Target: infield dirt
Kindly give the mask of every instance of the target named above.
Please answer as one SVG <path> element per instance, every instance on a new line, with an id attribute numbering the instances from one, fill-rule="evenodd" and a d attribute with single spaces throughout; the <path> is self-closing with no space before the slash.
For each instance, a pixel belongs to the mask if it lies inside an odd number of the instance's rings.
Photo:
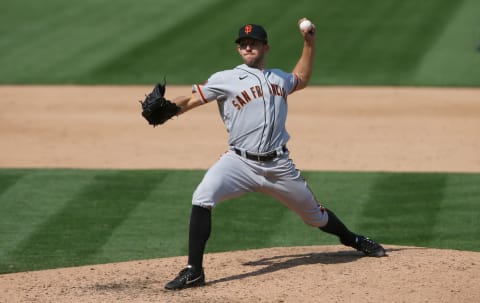
<path id="1" fill-rule="evenodd" d="M 185 257 L 170 258 L 0 275 L 0 302 L 480 302 L 480 253 L 386 245 L 389 258 L 361 258 L 358 253 L 341 246 L 323 246 L 279 248 L 212 254 L 206 256 L 207 287 L 177 292 L 164 292 L 163 285 L 185 265 Z M 0 86 L 0 143 L 2 147 L 0 167 L 136 168 L 208 168 L 227 149 L 225 132 L 214 104 L 203 106 L 160 127 L 150 128 L 140 115 L 140 106 L 138 102 L 152 88 L 145 86 Z M 288 146 L 297 167 L 302 170 L 468 172 L 480 172 L 480 89 L 417 88 L 313 87 L 294 94 L 289 99 L 290 112 L 287 126 L 292 138 Z M 167 96 L 190 94 L 190 87 L 167 87 Z"/>

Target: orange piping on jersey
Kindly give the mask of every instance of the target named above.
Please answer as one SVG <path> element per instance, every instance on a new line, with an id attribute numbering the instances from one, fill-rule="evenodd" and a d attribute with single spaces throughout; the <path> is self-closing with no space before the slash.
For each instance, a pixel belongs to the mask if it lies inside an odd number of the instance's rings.
<path id="1" fill-rule="evenodd" d="M 201 100 L 205 103 L 209 103 L 208 102 L 205 97 L 199 85 L 197 85 L 199 84 L 195 85 L 198 93 L 199 93 L 201 98 L 203 99 Z"/>

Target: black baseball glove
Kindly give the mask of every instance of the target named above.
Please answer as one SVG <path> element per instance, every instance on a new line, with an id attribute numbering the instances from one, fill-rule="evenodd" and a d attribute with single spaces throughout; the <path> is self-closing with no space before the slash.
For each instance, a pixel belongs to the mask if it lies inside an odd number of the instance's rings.
<path id="1" fill-rule="evenodd" d="M 150 125 L 156 126 L 164 123 L 168 120 L 175 116 L 179 113 L 180 109 L 175 103 L 168 100 L 164 98 L 166 87 L 166 83 L 165 79 L 163 84 L 156 84 L 152 92 L 146 96 L 144 100 L 140 101 L 142 108 L 142 116 L 147 120 Z"/>

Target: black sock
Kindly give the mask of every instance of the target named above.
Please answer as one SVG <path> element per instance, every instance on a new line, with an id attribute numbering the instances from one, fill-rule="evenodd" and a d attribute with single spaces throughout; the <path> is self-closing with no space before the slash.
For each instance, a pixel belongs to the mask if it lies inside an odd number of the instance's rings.
<path id="1" fill-rule="evenodd" d="M 194 205 L 192 208 L 190 221 L 189 234 L 189 245 L 188 264 L 193 266 L 196 268 L 201 270 L 203 266 L 203 256 L 206 244 L 211 232 L 211 210 L 206 208 Z"/>
<path id="2" fill-rule="evenodd" d="M 356 234 L 352 232 L 339 220 L 333 212 L 326 208 L 328 215 L 328 221 L 326 225 L 319 228 L 323 231 L 335 235 L 339 237 L 341 243 L 347 246 L 351 246 L 352 247 L 355 243 L 356 238 Z"/>

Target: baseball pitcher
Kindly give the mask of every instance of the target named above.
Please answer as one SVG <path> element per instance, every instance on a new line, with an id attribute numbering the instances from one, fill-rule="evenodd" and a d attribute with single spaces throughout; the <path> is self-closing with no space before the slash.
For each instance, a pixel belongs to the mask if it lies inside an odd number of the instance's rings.
<path id="1" fill-rule="evenodd" d="M 313 24 L 302 17 L 298 22 L 303 43 L 301 56 L 291 72 L 266 68 L 265 59 L 271 48 L 268 42 L 267 33 L 261 25 L 249 24 L 242 26 L 235 41 L 237 51 L 244 63 L 231 69 L 217 72 L 210 76 L 205 83 L 192 85 L 192 95 L 176 97 L 171 102 L 164 97 L 165 90 L 164 85 L 157 86 L 142 104 L 143 116 L 154 126 L 163 123 L 175 115 L 183 114 L 196 107 L 214 102 L 218 105 L 220 116 L 228 133 L 229 150 L 208 170 L 193 194 L 189 233 L 188 264 L 174 279 L 164 286 L 169 290 L 178 290 L 190 287 L 205 285 L 205 275 L 203 267 L 204 250 L 211 231 L 212 212 L 219 203 L 249 192 L 258 192 L 266 194 L 276 199 L 294 212 L 307 224 L 338 237 L 340 242 L 362 252 L 367 256 L 378 257 L 386 256 L 384 248 L 372 239 L 350 231 L 333 212 L 319 203 L 291 159 L 287 144 L 290 136 L 285 127 L 288 108 L 287 98 L 291 94 L 306 87 L 311 76 L 315 54 L 315 44 L 316 30 Z"/>

